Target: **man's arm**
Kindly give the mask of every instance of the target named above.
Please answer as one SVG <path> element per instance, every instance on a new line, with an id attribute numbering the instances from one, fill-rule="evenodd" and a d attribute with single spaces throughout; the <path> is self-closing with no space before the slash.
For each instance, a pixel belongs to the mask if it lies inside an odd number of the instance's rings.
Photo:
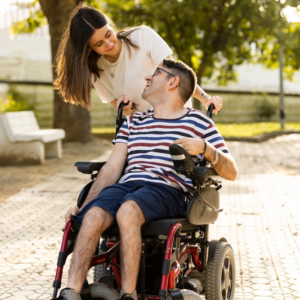
<path id="1" fill-rule="evenodd" d="M 84 206 L 96 198 L 103 189 L 116 183 L 121 176 L 126 161 L 127 155 L 127 144 L 123 143 L 116 143 L 109 157 L 107 162 L 105 164 L 101 169 L 91 188 L 87 197 L 80 210 L 82 210 Z"/>
<path id="2" fill-rule="evenodd" d="M 226 154 L 220 151 L 219 154 L 219 160 L 214 166 L 215 171 L 222 177 L 226 179 L 234 181 L 237 177 L 238 169 L 235 161 L 230 154 Z M 201 153 L 203 153 L 205 145 L 203 139 L 191 138 L 183 138 L 175 141 L 174 140 L 174 144 L 179 144 L 185 148 L 190 155 L 195 155 Z M 209 162 L 213 162 L 216 158 L 216 148 L 208 142 L 206 141 L 207 147 L 206 145 L 206 150 L 204 154 L 205 159 Z"/>
<path id="3" fill-rule="evenodd" d="M 75 215 L 85 206 L 90 202 L 95 199 L 104 188 L 112 185 L 116 183 L 121 176 L 122 172 L 124 168 L 127 157 L 127 144 L 123 143 L 116 143 L 109 157 L 107 162 L 105 164 L 101 169 L 91 188 L 85 201 L 80 209 L 76 206 L 69 208 L 65 216 L 66 223 L 71 217 L 71 215 Z"/>

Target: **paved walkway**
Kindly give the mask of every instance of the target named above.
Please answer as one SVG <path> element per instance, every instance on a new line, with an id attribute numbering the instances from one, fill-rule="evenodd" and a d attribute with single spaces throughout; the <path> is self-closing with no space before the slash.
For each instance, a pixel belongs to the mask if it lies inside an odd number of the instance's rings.
<path id="1" fill-rule="evenodd" d="M 283 300 L 300 299 L 300 135 L 290 135 L 260 144 L 230 142 L 228 145 L 239 166 L 239 179 L 235 182 L 224 182 L 221 191 L 221 202 L 224 209 L 216 223 L 212 226 L 211 237 L 226 236 L 234 248 L 237 268 L 236 300 L 248 299 L 261 300 L 274 299 Z M 52 284 L 62 236 L 63 219 L 66 209 L 75 203 L 77 195 L 84 183 L 88 182 L 88 176 L 75 172 L 57 174 L 46 181 L 31 188 L 24 190 L 0 204 L 1 217 L 0 222 L 0 299 L 50 299 L 52 295 Z"/>

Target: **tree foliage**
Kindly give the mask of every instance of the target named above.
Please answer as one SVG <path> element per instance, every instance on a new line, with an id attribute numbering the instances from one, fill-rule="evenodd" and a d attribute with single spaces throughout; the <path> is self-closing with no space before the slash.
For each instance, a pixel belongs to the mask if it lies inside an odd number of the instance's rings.
<path id="1" fill-rule="evenodd" d="M 279 11 L 284 7 L 276 0 L 249 0 L 245 1 L 227 0 L 212 0 L 208 1 L 190 0 L 164 1 L 140 0 L 138 6 L 134 0 L 125 1 L 113 0 L 106 0 L 101 2 L 101 6 L 120 27 L 143 24 L 148 25 L 155 29 L 172 48 L 177 58 L 187 63 L 196 71 L 200 83 L 202 79 L 209 78 L 221 85 L 225 84 L 229 81 L 238 79 L 234 66 L 247 62 L 255 61 L 264 63 L 267 67 L 274 67 L 278 57 L 278 24 L 280 18 L 285 39 L 289 41 L 285 46 L 287 57 L 285 71 L 291 72 L 300 67 L 299 58 L 295 53 L 295 48 L 299 47 L 295 34 L 299 35 L 299 26 L 287 23 L 286 19 L 279 16 Z M 295 5 L 297 1 L 287 1 L 284 5 Z M 256 44 L 256 51 L 252 50 Z"/>
<path id="2" fill-rule="evenodd" d="M 11 28 L 12 33 L 16 35 L 19 34 L 26 34 L 33 33 L 37 30 L 36 29 L 47 23 L 47 19 L 42 9 L 43 8 L 37 8 L 37 3 L 39 3 L 39 0 L 34 0 L 34 1 L 26 3 L 25 4 L 29 9 L 29 17 L 24 19 L 25 20 L 18 21 L 13 24 Z M 85 0 L 87 1 L 83 1 L 83 3 L 94 7 L 100 8 L 99 2 L 95 0 Z"/>
<path id="3" fill-rule="evenodd" d="M 209 79 L 220 85 L 224 85 L 230 81 L 237 81 L 235 66 L 248 62 L 262 63 L 270 68 L 278 68 L 279 42 L 283 45 L 285 56 L 284 72 L 292 79 L 294 71 L 300 68 L 300 28 L 299 23 L 288 23 L 282 12 L 283 8 L 289 5 L 300 9 L 299 0 L 155 0 L 86 0 L 86 4 L 100 8 L 111 17 L 120 28 L 145 24 L 156 30 L 174 51 L 174 56 L 191 66 L 196 72 L 199 83 Z M 14 27 L 16 32 L 28 32 L 41 24 L 43 19 L 43 12 L 39 11 Z M 71 0 L 61 0 L 66 3 Z"/>
<path id="4" fill-rule="evenodd" d="M 282 5 L 279 0 L 249 0 L 245 1 L 229 0 L 170 0 L 166 1 L 160 0 L 156 1 L 150 0 L 104 0 L 100 1 L 94 0 L 85 0 L 85 4 L 99 8 L 109 15 L 120 28 L 144 24 L 152 27 L 163 37 L 173 50 L 175 57 L 187 63 L 196 71 L 200 83 L 202 79 L 209 78 L 221 85 L 238 78 L 234 66 L 247 62 L 260 62 L 270 68 L 278 68 L 278 58 L 279 40 L 284 45 L 285 55 L 285 72 L 291 80 L 294 71 L 300 68 L 300 24 L 288 23 L 281 13 L 283 8 L 289 5 L 300 8 L 298 0 L 286 0 Z M 15 33 L 27 33 L 33 31 L 45 22 L 43 10 L 32 11 L 30 17 L 23 21 L 17 23 L 12 27 Z M 31 4 L 32 8 L 38 0 L 36 0 Z"/>

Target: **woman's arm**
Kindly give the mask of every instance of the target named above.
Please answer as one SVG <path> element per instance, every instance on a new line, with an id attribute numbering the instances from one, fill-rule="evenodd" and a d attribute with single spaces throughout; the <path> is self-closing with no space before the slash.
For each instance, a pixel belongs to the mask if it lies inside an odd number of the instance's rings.
<path id="1" fill-rule="evenodd" d="M 223 99 L 218 96 L 214 96 L 212 97 L 205 93 L 205 92 L 197 83 L 195 92 L 192 96 L 197 99 L 205 106 L 206 110 L 207 110 L 210 104 L 214 104 L 215 108 L 213 111 L 213 113 L 217 114 L 222 108 L 223 104 Z M 174 58 L 170 55 L 165 58 L 174 60 Z"/>
<path id="2" fill-rule="evenodd" d="M 214 104 L 215 108 L 213 111 L 213 113 L 217 114 L 222 108 L 223 104 L 223 99 L 218 96 L 214 96 L 212 97 L 205 93 L 205 91 L 198 85 L 197 84 L 195 92 L 193 95 L 193 97 L 197 99 L 205 106 L 205 107 L 207 111 L 210 104 Z"/>

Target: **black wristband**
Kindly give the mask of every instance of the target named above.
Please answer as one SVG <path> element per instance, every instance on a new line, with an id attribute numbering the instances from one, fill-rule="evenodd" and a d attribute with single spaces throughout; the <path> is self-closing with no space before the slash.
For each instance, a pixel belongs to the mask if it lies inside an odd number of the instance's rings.
<path id="1" fill-rule="evenodd" d="M 204 148 L 202 153 L 199 153 L 202 155 L 206 152 L 207 144 L 205 139 L 203 139 L 204 143 Z"/>

